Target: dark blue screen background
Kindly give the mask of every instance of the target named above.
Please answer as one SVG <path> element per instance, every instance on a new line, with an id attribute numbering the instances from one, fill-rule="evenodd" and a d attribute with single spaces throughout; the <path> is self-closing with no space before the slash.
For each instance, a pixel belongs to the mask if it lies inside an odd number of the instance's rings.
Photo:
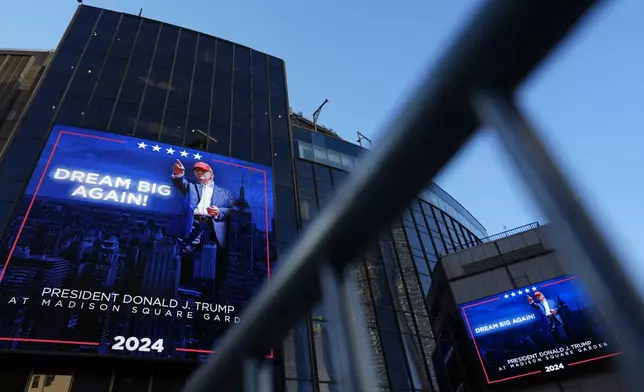
<path id="1" fill-rule="evenodd" d="M 126 136 L 55 125 L 2 241 L 1 255 L 5 272 L 0 283 L 0 338 L 0 349 L 36 350 L 135 356 L 148 358 L 203 359 L 240 314 L 269 274 L 269 259 L 275 257 L 272 228 L 273 210 L 272 168 L 191 149 Z M 168 232 L 168 225 L 185 207 L 183 194 L 171 182 L 172 164 L 179 158 L 186 168 L 186 179 L 195 181 L 191 166 L 198 161 L 209 163 L 214 172 L 216 185 L 230 191 L 234 199 L 226 225 L 225 239 L 191 248 Z M 43 287 L 92 291 L 173 300 L 190 306 L 181 315 L 160 305 L 148 306 L 151 314 L 144 314 L 141 306 L 111 301 L 108 310 L 89 309 L 89 301 L 78 301 L 71 307 L 69 299 L 62 300 L 61 306 L 43 305 Z M 132 180 L 130 189 L 53 179 L 57 169 L 76 170 Z M 104 195 L 111 190 L 149 196 L 145 205 L 71 196 L 81 184 L 87 189 L 102 187 Z M 164 350 L 145 352 L 113 349 L 115 336 L 163 340 Z M 166 187 L 168 196 L 138 192 L 136 188 L 140 180 Z M 234 306 L 230 321 L 224 321 L 224 314 L 208 308 L 198 307 L 197 302 Z M 192 310 L 192 318 L 187 317 L 187 310 Z M 111 305 L 121 305 L 117 311 Z"/>
<path id="2" fill-rule="evenodd" d="M 565 276 L 459 305 L 466 329 L 471 341 L 476 344 L 485 373 L 490 383 L 535 372 L 546 372 L 546 365 L 563 364 L 564 369 L 578 362 L 621 352 L 621 346 L 610 330 L 603 316 L 578 278 L 574 276 Z M 558 312 L 558 319 L 547 318 L 541 309 L 536 309 L 529 305 L 527 295 L 534 297 L 536 291 L 542 292 Z M 590 341 L 590 347 L 582 348 L 575 345 Z"/>

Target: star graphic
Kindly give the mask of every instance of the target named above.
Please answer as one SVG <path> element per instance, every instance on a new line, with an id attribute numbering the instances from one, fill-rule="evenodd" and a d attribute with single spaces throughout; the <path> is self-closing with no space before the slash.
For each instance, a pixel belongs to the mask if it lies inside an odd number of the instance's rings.
<path id="1" fill-rule="evenodd" d="M 516 296 L 516 295 L 513 291 L 511 294 L 512 297 Z"/>
<path id="2" fill-rule="evenodd" d="M 172 148 L 168 148 L 166 149 L 167 153 L 168 154 L 173 155 L 175 151 L 175 150 L 172 149 Z"/>
<path id="3" fill-rule="evenodd" d="M 160 151 L 161 147 L 157 145 L 156 145 L 152 147 L 153 149 L 153 151 L 158 152 Z"/>
<path id="4" fill-rule="evenodd" d="M 533 286 L 532 289 L 532 291 L 536 291 L 537 289 L 537 288 Z"/>
<path id="5" fill-rule="evenodd" d="M 199 160 L 203 157 L 201 155 L 197 153 L 198 154 L 193 154 L 194 158 L 195 159 Z"/>
<path id="6" fill-rule="evenodd" d="M 522 290 L 519 290 L 518 293 L 520 295 L 523 293 Z"/>
<path id="7" fill-rule="evenodd" d="M 180 152 L 182 158 L 183 157 L 188 157 L 188 152 L 186 152 L 185 150 Z"/>
<path id="8" fill-rule="evenodd" d="M 138 143 L 138 148 L 141 149 L 145 149 L 147 146 L 148 145 L 143 142 L 140 143 Z"/>
<path id="9" fill-rule="evenodd" d="M 509 297 L 508 293 L 507 295 L 506 293 L 504 296 L 505 299 L 508 299 Z"/>

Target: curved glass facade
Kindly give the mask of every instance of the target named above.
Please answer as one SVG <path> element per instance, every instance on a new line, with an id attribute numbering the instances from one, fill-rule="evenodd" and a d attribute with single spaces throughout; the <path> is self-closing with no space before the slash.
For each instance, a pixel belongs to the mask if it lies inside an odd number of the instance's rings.
<path id="1" fill-rule="evenodd" d="M 272 262 L 279 270 L 277 255 L 295 243 L 313 219 L 333 202 L 333 196 L 364 151 L 360 146 L 289 124 L 289 109 L 283 60 L 219 38 L 153 20 L 81 5 L 72 21 L 36 91 L 12 135 L 0 164 L 0 228 L 3 232 L 54 124 L 88 128 L 189 147 L 273 167 L 275 214 L 273 223 L 276 235 Z M 463 207 L 433 183 L 358 261 L 357 273 L 369 334 L 376 382 L 382 391 L 414 391 L 428 385 L 438 391 L 437 376 L 430 359 L 447 355 L 437 348 L 429 322 L 435 316 L 425 303 L 437 260 L 448 248 L 466 247 L 488 233 Z M 69 378 L 73 391 L 97 390 L 130 391 L 179 390 L 194 364 L 165 364 L 129 360 L 126 366 L 110 361 L 95 366 L 71 355 L 55 369 L 43 365 L 34 354 L 10 372 L 0 374 L 3 384 L 25 385 L 27 373 L 45 377 L 75 375 Z M 303 319 L 280 347 L 275 349 L 276 389 L 291 391 L 334 391 L 339 380 L 332 366 L 328 327 L 333 322 L 319 305 Z"/>
<path id="2" fill-rule="evenodd" d="M 294 154 L 299 158 L 326 165 L 339 169 L 349 171 L 354 168 L 356 159 L 367 150 L 359 146 L 345 142 L 337 138 L 310 132 L 304 128 L 293 125 L 292 129 L 295 142 Z M 431 183 L 418 197 L 446 212 L 477 237 L 484 238 L 488 236 L 487 231 L 479 221 L 457 201 L 435 183 Z"/>
<path id="3" fill-rule="evenodd" d="M 455 201 L 441 189 L 436 186 L 417 198 L 390 228 L 358 262 L 357 272 L 361 296 L 371 343 L 375 380 L 382 391 L 407 391 L 420 390 L 427 384 L 438 391 L 437 376 L 431 359 L 445 356 L 436 345 L 429 318 L 435 317 L 424 301 L 432 285 L 432 275 L 439 257 L 454 247 L 467 247 L 476 242 L 486 233 L 482 227 L 474 232 L 470 228 L 480 225 Z M 332 137 L 312 132 L 300 127 L 292 127 L 294 144 L 300 230 L 305 230 L 321 211 L 333 204 L 333 194 L 347 177 L 353 163 L 365 150 L 360 147 Z M 292 332 L 285 344 L 285 360 L 287 383 L 295 391 L 332 391 L 338 379 L 331 366 L 332 353 L 328 348 L 326 330 L 333 321 L 326 317 L 322 303 Z"/>

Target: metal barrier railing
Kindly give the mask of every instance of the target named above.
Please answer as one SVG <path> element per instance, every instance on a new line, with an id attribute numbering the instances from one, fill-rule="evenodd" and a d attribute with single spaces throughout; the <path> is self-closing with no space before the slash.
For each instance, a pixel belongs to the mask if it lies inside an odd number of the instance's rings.
<path id="1" fill-rule="evenodd" d="M 463 245 L 455 246 L 446 250 L 446 254 L 450 254 L 471 248 L 475 246 L 481 245 L 487 243 L 496 241 L 507 237 L 525 232 L 536 228 L 540 226 L 538 222 L 532 222 L 532 223 L 524 225 L 514 228 L 480 239 L 476 241 L 471 241 L 467 242 Z"/>
<path id="2" fill-rule="evenodd" d="M 390 124 L 388 137 L 365 159 L 336 197 L 333 209 L 326 209 L 282 261 L 282 267 L 270 284 L 264 288 L 246 310 L 241 323 L 229 330 L 217 354 L 210 357 L 189 379 L 186 391 L 195 392 L 238 390 L 241 384 L 248 391 L 272 391 L 272 366 L 262 358 L 270 347 L 279 345 L 290 329 L 324 296 L 326 305 L 339 321 L 333 325 L 334 358 L 344 391 L 372 391 L 369 355 L 362 341 L 365 331 L 354 278 L 347 267 L 409 203 L 466 142 L 482 124 L 495 128 L 521 174 L 549 219 L 569 268 L 584 277 L 627 350 L 621 357 L 634 382 L 644 385 L 644 373 L 639 370 L 639 359 L 644 358 L 644 307 L 621 263 L 614 256 L 530 126 L 513 104 L 512 95 L 522 82 L 597 1 L 587 0 L 565 1 L 500 0 L 486 2 L 433 72 L 426 78 L 402 115 Z"/>

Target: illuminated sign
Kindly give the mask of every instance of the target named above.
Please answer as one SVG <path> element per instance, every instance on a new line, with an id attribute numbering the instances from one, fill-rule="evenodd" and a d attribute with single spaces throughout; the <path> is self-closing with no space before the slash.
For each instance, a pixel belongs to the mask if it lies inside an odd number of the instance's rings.
<path id="1" fill-rule="evenodd" d="M 622 350 L 621 344 L 610 330 L 599 309 L 576 276 L 564 276 L 460 305 L 460 310 L 471 341 L 476 350 L 488 385 L 526 376 L 564 370 L 570 367 L 620 354 Z"/>
<path id="2" fill-rule="evenodd" d="M 55 125 L 1 243 L 3 265 L 0 274 L 0 349 L 36 350 L 135 356 L 151 358 L 203 359 L 230 326 L 240 322 L 241 312 L 270 273 L 273 204 L 271 168 L 260 165 L 158 142 L 70 127 Z"/>

